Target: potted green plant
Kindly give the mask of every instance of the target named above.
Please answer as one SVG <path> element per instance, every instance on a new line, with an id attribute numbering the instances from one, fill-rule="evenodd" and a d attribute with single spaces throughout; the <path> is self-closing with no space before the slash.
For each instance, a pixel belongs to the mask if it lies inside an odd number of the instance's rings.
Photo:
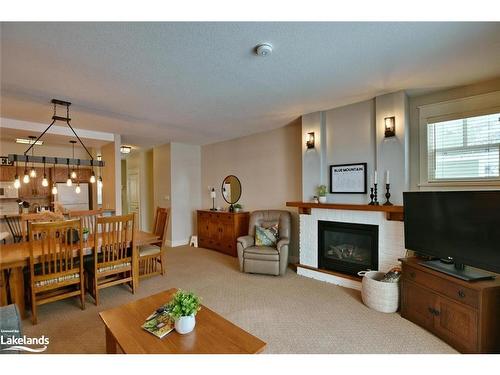
<path id="1" fill-rule="evenodd" d="M 174 319 L 176 331 L 181 334 L 186 334 L 192 331 L 196 325 L 195 317 L 201 306 L 199 297 L 192 292 L 188 292 L 183 290 L 178 290 L 174 295 L 168 306 L 170 316 Z"/>
<path id="2" fill-rule="evenodd" d="M 320 203 L 326 203 L 326 199 L 327 189 L 326 185 L 319 185 L 317 189 L 318 195 L 319 204 Z"/>
<path id="3" fill-rule="evenodd" d="M 237 203 L 238 204 L 234 204 L 233 206 L 234 210 L 234 212 L 240 212 L 242 209 L 242 205 Z"/>
<path id="4" fill-rule="evenodd" d="M 83 241 L 86 242 L 87 242 L 89 235 L 90 231 L 89 228 L 85 227 L 84 227 L 82 231 L 83 237 Z"/>

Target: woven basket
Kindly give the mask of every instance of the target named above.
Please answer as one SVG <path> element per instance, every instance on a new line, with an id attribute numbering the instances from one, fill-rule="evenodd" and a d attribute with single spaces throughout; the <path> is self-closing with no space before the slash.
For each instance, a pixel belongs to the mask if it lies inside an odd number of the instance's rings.
<path id="1" fill-rule="evenodd" d="M 380 281 L 386 273 L 374 271 L 360 272 L 360 275 L 363 276 L 361 293 L 364 304 L 370 308 L 380 312 L 389 313 L 393 313 L 397 311 L 399 306 L 399 282 L 395 283 L 382 282 Z"/>

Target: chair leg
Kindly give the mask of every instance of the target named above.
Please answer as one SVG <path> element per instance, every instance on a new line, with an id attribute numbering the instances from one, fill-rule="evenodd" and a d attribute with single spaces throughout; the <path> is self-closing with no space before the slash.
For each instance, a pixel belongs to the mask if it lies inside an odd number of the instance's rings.
<path id="1" fill-rule="evenodd" d="M 97 279 L 96 275 L 94 275 L 93 282 L 94 298 L 96 307 L 98 304 L 99 297 L 98 294 L 99 294 L 98 289 Z"/>
<path id="2" fill-rule="evenodd" d="M 80 291 L 81 309 L 84 310 L 85 310 L 85 279 L 82 274 L 82 277 L 80 285 Z"/>
<path id="3" fill-rule="evenodd" d="M 164 276 L 166 271 L 166 256 L 163 250 L 162 250 L 160 254 L 161 273 L 162 276 Z"/>
<path id="4" fill-rule="evenodd" d="M 35 294 L 32 288 L 31 297 L 31 304 L 32 324 L 35 325 L 37 324 L 37 308 Z"/>

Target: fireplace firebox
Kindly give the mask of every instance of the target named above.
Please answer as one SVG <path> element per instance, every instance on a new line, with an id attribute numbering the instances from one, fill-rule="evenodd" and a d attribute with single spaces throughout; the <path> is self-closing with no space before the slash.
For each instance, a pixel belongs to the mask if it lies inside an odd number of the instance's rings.
<path id="1" fill-rule="evenodd" d="M 354 275 L 363 270 L 378 270 L 378 226 L 374 225 L 326 221 L 318 221 L 318 268 Z"/>

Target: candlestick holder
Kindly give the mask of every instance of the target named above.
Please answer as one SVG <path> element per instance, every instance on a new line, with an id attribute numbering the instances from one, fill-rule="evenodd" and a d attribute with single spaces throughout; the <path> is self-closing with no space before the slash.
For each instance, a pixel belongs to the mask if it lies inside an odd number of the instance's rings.
<path id="1" fill-rule="evenodd" d="M 374 205 L 379 205 L 377 194 L 377 185 L 379 184 L 375 183 L 374 184 Z"/>
<path id="2" fill-rule="evenodd" d="M 390 185 L 388 182 L 386 185 L 386 193 L 385 195 L 386 199 L 386 203 L 385 201 L 384 206 L 390 206 L 394 205 L 389 201 L 391 195 L 390 192 Z"/>
<path id="3" fill-rule="evenodd" d="M 374 192 L 373 194 L 374 190 L 373 187 L 370 187 L 370 201 L 369 205 L 374 205 Z"/>

